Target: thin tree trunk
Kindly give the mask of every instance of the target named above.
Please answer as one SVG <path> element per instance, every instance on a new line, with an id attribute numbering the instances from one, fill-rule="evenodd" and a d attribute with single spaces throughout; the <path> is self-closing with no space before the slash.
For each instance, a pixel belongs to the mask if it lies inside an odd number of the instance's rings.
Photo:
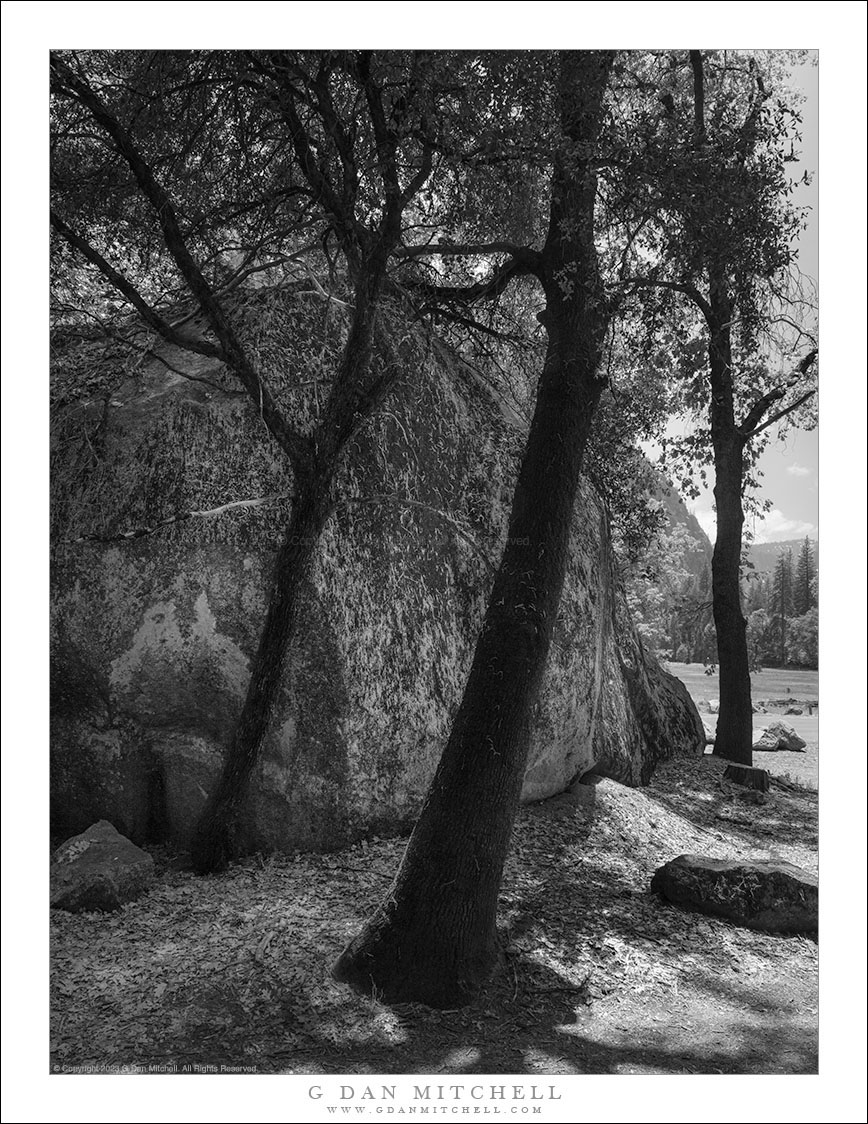
<path id="1" fill-rule="evenodd" d="M 720 705 L 714 753 L 743 765 L 752 765 L 752 707 L 746 620 L 741 607 L 740 584 L 743 515 L 742 506 L 742 443 L 735 438 L 715 452 L 715 483 L 714 492 L 717 511 L 717 532 L 712 561 L 713 607 L 718 649 L 720 692 Z"/>
<path id="2" fill-rule="evenodd" d="M 732 306 L 723 267 L 713 253 L 722 248 L 710 248 L 709 275 L 709 299 L 703 310 L 709 328 L 710 410 L 712 440 L 714 453 L 717 530 L 712 560 L 712 600 L 717 642 L 720 691 L 719 714 L 713 753 L 747 766 L 752 765 L 752 710 L 746 621 L 742 612 L 740 581 L 743 517 L 742 497 L 744 436 L 735 422 L 731 336 Z M 701 152 L 706 140 L 703 52 L 694 49 L 689 55 L 694 81 L 694 146 Z"/>
<path id="3" fill-rule="evenodd" d="M 314 460 L 306 475 L 297 475 L 291 520 L 277 556 L 266 620 L 251 671 L 251 677 L 241 714 L 216 788 L 210 796 L 195 831 L 190 850 L 195 871 L 203 874 L 221 871 L 237 853 L 237 821 L 283 685 L 287 653 L 294 636 L 299 598 L 321 535 L 332 509 L 331 486 L 348 444 L 361 423 L 385 393 L 390 381 L 385 375 L 372 386 L 366 385 L 372 353 L 375 317 L 383 273 L 381 261 L 356 283 L 356 302 L 350 332 L 335 382 L 319 426 L 313 436 Z"/>
<path id="4" fill-rule="evenodd" d="M 247 791 L 250 777 L 256 764 L 274 712 L 283 681 L 287 654 L 293 635 L 303 583 L 307 578 L 318 540 L 330 513 L 328 481 L 321 480 L 296 492 L 289 524 L 276 560 L 268 609 L 241 714 L 216 788 L 211 795 L 199 821 L 191 846 L 194 869 L 199 873 L 222 871 L 237 851 L 236 842 L 238 819 Z"/>
<path id="5" fill-rule="evenodd" d="M 779 666 L 784 669 L 785 666 L 786 654 L 786 618 L 782 610 L 780 617 L 780 653 Z"/>
<path id="6" fill-rule="evenodd" d="M 742 502 L 744 437 L 735 424 L 730 330 L 731 310 L 725 286 L 719 278 L 712 277 L 710 292 L 711 326 L 709 354 L 711 379 L 711 421 L 715 471 L 714 492 L 717 516 L 717 531 L 712 560 L 712 584 L 713 612 L 717 638 L 720 691 L 719 717 L 713 753 L 743 765 L 752 765 L 752 709 L 746 622 L 741 605 L 740 575 L 743 525 L 744 520 Z"/>
<path id="7" fill-rule="evenodd" d="M 542 318 L 548 333 L 547 355 L 539 386 L 535 411 L 513 501 L 506 547 L 495 580 L 464 695 L 449 739 L 394 884 L 385 902 L 336 963 L 334 977 L 389 1002 L 419 1001 L 439 1008 L 467 1002 L 491 974 L 499 956 L 495 921 L 497 897 L 526 767 L 530 714 L 538 694 L 565 577 L 575 497 L 582 458 L 603 383 L 597 375 L 608 314 L 600 287 L 593 237 L 595 183 L 590 154 L 599 134 L 611 52 L 570 52 L 561 57 L 562 124 L 569 143 L 555 162 L 550 227 L 541 267 L 548 308 Z"/>

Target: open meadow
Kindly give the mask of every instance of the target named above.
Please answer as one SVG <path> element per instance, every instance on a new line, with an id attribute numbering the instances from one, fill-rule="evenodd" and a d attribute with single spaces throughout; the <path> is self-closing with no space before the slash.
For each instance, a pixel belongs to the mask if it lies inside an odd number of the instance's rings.
<path id="1" fill-rule="evenodd" d="M 807 744 L 804 752 L 756 752 L 754 764 L 778 776 L 789 776 L 803 784 L 818 788 L 819 780 L 818 752 L 819 732 L 819 676 L 816 670 L 769 669 L 751 674 L 753 706 L 765 705 L 767 713 L 756 712 L 753 717 L 753 728 L 757 731 L 775 719 L 785 720 Z M 670 662 L 665 664 L 666 668 L 684 683 L 707 722 L 714 723 L 715 717 L 709 714 L 706 705 L 710 700 L 719 698 L 719 680 L 717 672 L 708 675 L 702 663 L 689 664 Z M 786 715 L 786 700 L 791 700 L 791 705 L 804 712 L 800 715 Z M 808 714 L 808 703 L 814 713 Z"/>

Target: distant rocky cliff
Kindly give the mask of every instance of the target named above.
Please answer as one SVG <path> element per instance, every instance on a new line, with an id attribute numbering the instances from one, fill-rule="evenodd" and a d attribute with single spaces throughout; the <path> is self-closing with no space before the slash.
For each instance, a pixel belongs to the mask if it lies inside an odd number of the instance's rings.
<path id="1" fill-rule="evenodd" d="M 52 825 L 58 833 L 76 832 L 103 817 L 134 840 L 165 839 L 184 845 L 216 776 L 243 698 L 265 608 L 269 572 L 290 501 L 285 498 L 208 517 L 190 516 L 138 537 L 118 538 L 176 516 L 249 498 L 290 494 L 292 479 L 249 399 L 237 395 L 217 363 L 159 344 L 158 353 L 130 365 L 103 354 L 97 396 L 86 394 L 94 348 L 63 352 L 62 377 L 79 389 L 62 395 L 53 420 L 52 713 Z M 321 543 L 277 715 L 249 795 L 244 842 L 249 848 L 330 848 L 372 831 L 394 830 L 413 820 L 443 747 L 464 683 L 503 536 L 523 433 L 517 421 L 460 360 L 432 344 L 423 363 L 411 365 L 382 415 L 366 427 L 340 483 L 344 496 Z M 632 785 L 648 779 L 656 762 L 677 753 L 702 753 L 702 724 L 683 686 L 646 657 L 626 611 L 601 504 L 584 484 L 575 516 L 571 564 L 535 724 L 524 792 L 527 801 L 553 795 L 591 768 Z M 316 413 L 321 353 L 310 344 L 300 299 L 277 296 L 250 329 L 263 368 L 300 417 Z M 105 367 L 114 380 L 106 393 Z"/>
<path id="2" fill-rule="evenodd" d="M 669 528 L 683 527 L 695 544 L 694 549 L 686 549 L 683 554 L 683 563 L 688 572 L 698 578 L 711 564 L 713 546 L 706 533 L 692 512 L 690 512 L 678 490 L 663 474 L 657 472 L 658 482 L 654 492 L 654 498 L 666 513 Z"/>

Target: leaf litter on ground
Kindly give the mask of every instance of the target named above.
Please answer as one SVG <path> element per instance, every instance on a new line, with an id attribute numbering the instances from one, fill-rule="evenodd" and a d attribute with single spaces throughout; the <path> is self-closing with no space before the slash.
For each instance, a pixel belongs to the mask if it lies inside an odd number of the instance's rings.
<path id="1" fill-rule="evenodd" d="M 767 935 L 674 907 L 649 892 L 650 878 L 657 866 L 686 851 L 722 858 L 779 858 L 816 871 L 817 793 L 794 784 L 775 785 L 758 803 L 722 777 L 725 763 L 710 756 L 666 762 L 646 789 L 630 789 L 606 779 L 597 784 L 592 808 L 557 798 L 521 809 L 501 890 L 499 922 L 505 953 L 500 971 L 478 1001 L 456 1012 L 433 1011 L 415 1004 L 387 1007 L 330 980 L 329 966 L 381 899 L 398 866 L 405 840 L 375 837 L 336 853 L 254 856 L 219 875 L 200 879 L 184 868 L 184 856 L 152 847 L 160 875 L 152 891 L 115 914 L 52 914 L 52 1062 L 69 1066 L 111 1062 L 128 1065 L 254 1065 L 258 1072 L 333 1073 L 440 1072 L 453 1056 L 468 1072 L 813 1072 L 816 1068 L 816 943 L 803 938 Z"/>

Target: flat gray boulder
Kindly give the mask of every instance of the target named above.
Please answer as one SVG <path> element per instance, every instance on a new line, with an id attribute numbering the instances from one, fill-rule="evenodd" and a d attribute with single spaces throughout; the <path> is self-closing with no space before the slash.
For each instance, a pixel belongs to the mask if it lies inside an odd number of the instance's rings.
<path id="1" fill-rule="evenodd" d="M 818 882 L 816 877 L 790 863 L 779 860 L 722 860 L 684 854 L 660 867 L 653 876 L 651 889 L 677 905 L 727 919 L 749 928 L 784 934 L 816 932 L 818 925 Z"/>
<path id="2" fill-rule="evenodd" d="M 82 833 L 69 839 L 58 848 L 53 857 L 50 874 L 50 906 L 72 912 L 110 912 L 139 897 L 154 881 L 154 859 L 122 835 L 107 820 L 100 820 Z"/>
<path id="3" fill-rule="evenodd" d="M 756 733 L 753 743 L 754 750 L 803 752 L 807 744 L 796 732 L 792 726 L 779 720 L 770 723 Z"/>

